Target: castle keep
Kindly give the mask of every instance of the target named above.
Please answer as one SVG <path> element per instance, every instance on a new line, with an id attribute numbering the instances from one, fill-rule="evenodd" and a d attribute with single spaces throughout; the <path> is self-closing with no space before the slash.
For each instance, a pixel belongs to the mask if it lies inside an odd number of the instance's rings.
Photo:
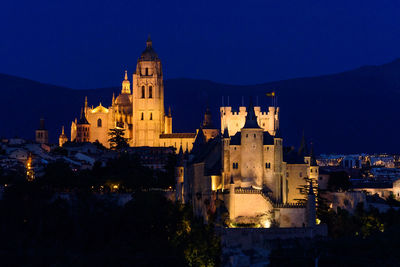
<path id="1" fill-rule="evenodd" d="M 268 112 L 262 112 L 259 106 L 254 107 L 251 102 L 248 107 L 240 107 L 239 112 L 232 112 L 231 107 L 221 107 L 221 128 L 224 135 L 207 140 L 201 134 L 197 135 L 192 152 L 185 157 L 181 148 L 179 163 L 177 169 L 177 199 L 185 203 L 191 202 L 196 215 L 202 217 L 207 221 L 218 207 L 218 203 L 222 203 L 229 214 L 229 222 L 232 227 L 236 225 L 245 225 L 268 228 L 272 225 L 283 227 L 301 227 L 306 226 L 313 227 L 315 223 L 315 197 L 318 172 L 318 167 L 312 154 L 308 152 L 304 141 L 299 151 L 284 148 L 283 141 L 279 128 L 279 107 L 269 107 Z"/>

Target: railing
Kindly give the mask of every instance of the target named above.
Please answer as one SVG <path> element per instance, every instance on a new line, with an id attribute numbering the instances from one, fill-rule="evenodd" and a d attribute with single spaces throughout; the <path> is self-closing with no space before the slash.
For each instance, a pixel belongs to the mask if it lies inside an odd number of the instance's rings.
<path id="1" fill-rule="evenodd" d="M 250 188 L 235 188 L 235 194 L 259 194 L 269 203 L 275 208 L 305 208 L 305 204 L 301 203 L 279 203 L 273 202 L 269 196 L 265 194 L 262 190 L 258 189 Z"/>

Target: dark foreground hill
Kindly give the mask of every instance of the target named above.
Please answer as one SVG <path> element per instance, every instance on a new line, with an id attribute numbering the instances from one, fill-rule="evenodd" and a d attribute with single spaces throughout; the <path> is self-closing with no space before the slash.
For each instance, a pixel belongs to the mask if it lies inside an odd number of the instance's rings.
<path id="1" fill-rule="evenodd" d="M 171 106 L 173 114 L 173 123 L 174 131 L 192 131 L 200 125 L 205 107 L 209 105 L 214 115 L 215 124 L 219 126 L 219 109 L 224 95 L 225 106 L 228 102 L 235 110 L 241 103 L 244 95 L 244 104 L 248 103 L 249 96 L 253 96 L 254 101 L 262 105 L 271 104 L 271 100 L 264 95 L 267 91 L 276 90 L 278 97 L 278 103 L 281 108 L 281 129 L 287 145 L 298 145 L 303 129 L 307 138 L 313 141 L 318 152 L 350 153 L 355 152 L 391 152 L 395 153 L 400 151 L 400 143 L 398 139 L 400 110 L 398 106 L 400 99 L 400 59 L 390 63 L 378 66 L 367 66 L 341 73 L 307 78 L 299 78 L 256 85 L 243 86 L 220 84 L 204 80 L 182 79 L 165 80 L 165 99 L 166 107 Z M 75 90 L 68 88 L 44 84 L 21 78 L 0 74 L 0 103 L 4 113 L 0 118 L 0 136 L 33 138 L 35 129 L 38 125 L 40 117 L 45 117 L 51 140 L 56 143 L 62 125 L 65 125 L 68 136 L 71 122 L 78 115 L 86 95 L 90 105 L 96 105 L 101 101 L 103 105 L 109 106 L 113 92 L 119 93 L 120 87 L 86 90 Z"/>

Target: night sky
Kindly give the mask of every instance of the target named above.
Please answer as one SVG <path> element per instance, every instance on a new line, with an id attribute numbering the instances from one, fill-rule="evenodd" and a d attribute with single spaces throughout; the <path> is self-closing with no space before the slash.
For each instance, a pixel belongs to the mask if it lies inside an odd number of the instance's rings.
<path id="1" fill-rule="evenodd" d="M 342 71 L 368 64 L 383 64 L 400 56 L 400 1 L 352 0 L 320 1 L 300 0 L 284 1 L 186 1 L 112 1 L 107 0 L 85 1 L 64 1 L 22 0 L 18 1 L 2 1 L 0 8 L 0 72 L 24 77 L 43 82 L 75 88 L 95 88 L 119 85 L 125 68 L 132 73 L 136 65 L 136 60 L 144 48 L 147 35 L 151 34 L 154 46 L 163 61 L 165 78 L 197 78 L 232 84 L 251 84 L 303 76 L 311 76 Z"/>

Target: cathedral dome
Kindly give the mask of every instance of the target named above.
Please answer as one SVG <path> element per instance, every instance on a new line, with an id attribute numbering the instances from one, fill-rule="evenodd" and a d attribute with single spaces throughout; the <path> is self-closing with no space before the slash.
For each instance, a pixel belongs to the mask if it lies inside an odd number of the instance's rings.
<path id="1" fill-rule="evenodd" d="M 118 105 L 127 106 L 132 104 L 130 99 L 129 94 L 122 93 L 124 94 L 121 94 L 117 97 L 115 101 L 116 105 Z"/>
<path id="2" fill-rule="evenodd" d="M 158 59 L 158 55 L 152 47 L 152 42 L 149 35 L 149 37 L 146 43 L 146 48 L 142 53 L 140 57 L 140 60 L 148 61 L 152 61 Z"/>

